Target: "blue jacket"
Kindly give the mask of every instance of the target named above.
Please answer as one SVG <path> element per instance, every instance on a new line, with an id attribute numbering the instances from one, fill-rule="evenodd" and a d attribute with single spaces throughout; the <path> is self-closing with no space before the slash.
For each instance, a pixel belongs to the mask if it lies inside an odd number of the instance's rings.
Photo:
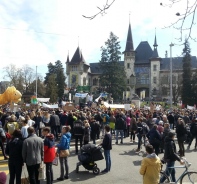
<path id="1" fill-rule="evenodd" d="M 59 154 L 60 150 L 63 150 L 70 149 L 70 146 L 71 134 L 72 133 L 68 132 L 66 133 L 61 136 L 60 143 L 55 146 L 59 149 L 57 151 Z"/>
<path id="2" fill-rule="evenodd" d="M 153 128 L 148 132 L 147 137 L 149 140 L 150 144 L 153 143 L 155 143 L 155 139 L 160 140 L 161 140 L 161 137 L 159 133 L 156 129 Z"/>

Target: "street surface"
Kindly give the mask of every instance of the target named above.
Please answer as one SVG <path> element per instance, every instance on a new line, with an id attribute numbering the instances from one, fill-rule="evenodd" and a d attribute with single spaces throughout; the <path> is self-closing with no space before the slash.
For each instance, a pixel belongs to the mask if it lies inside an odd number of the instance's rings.
<path id="1" fill-rule="evenodd" d="M 141 155 L 135 153 L 135 149 L 137 148 L 137 143 L 130 143 L 128 138 L 124 139 L 124 144 L 115 145 L 115 140 L 113 140 L 113 145 L 111 153 L 112 167 L 110 172 L 105 174 L 94 175 L 91 171 L 87 171 L 81 165 L 79 168 L 79 173 L 76 173 L 75 169 L 76 167 L 76 163 L 78 162 L 78 158 L 75 154 L 75 150 L 73 141 L 71 144 L 71 154 L 69 158 L 69 162 L 70 172 L 68 180 L 60 181 L 56 180 L 59 176 L 60 171 L 59 166 L 53 166 L 54 176 L 54 183 L 64 184 L 67 183 L 92 184 L 92 183 L 101 184 L 107 183 L 108 184 L 116 183 L 121 184 L 142 184 L 142 177 L 139 173 L 140 165 L 143 158 Z M 197 170 L 196 166 L 197 162 L 196 151 L 194 151 L 194 140 L 190 150 L 186 150 L 186 157 L 188 161 L 192 163 L 191 170 Z M 105 168 L 105 160 L 101 160 L 96 162 L 101 171 Z M 184 169 L 181 168 L 176 170 L 176 176 L 178 177 Z M 4 162 L 3 167 L 0 164 L 0 170 L 9 170 L 4 166 L 6 165 Z M 162 158 L 164 154 L 159 154 L 160 158 Z M 46 183 L 46 181 L 41 181 L 42 184 Z M 179 165 L 179 162 L 176 162 L 176 165 Z M 186 144 L 184 148 L 187 148 Z M 144 150 L 144 146 L 143 148 L 142 150 Z M 178 151 L 178 144 L 177 149 Z M 165 170 L 165 165 L 164 168 Z"/>

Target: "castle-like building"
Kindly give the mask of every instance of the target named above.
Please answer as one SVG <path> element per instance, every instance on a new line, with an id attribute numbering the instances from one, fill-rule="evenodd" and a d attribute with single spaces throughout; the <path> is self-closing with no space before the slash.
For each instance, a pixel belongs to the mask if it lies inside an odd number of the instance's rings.
<path id="1" fill-rule="evenodd" d="M 165 58 L 159 57 L 157 47 L 158 47 L 156 35 L 154 40 L 153 49 L 147 41 L 141 41 L 135 50 L 134 48 L 132 34 L 131 26 L 129 23 L 126 45 L 124 52 L 123 50 L 124 57 L 124 61 L 120 61 L 120 64 L 124 65 L 126 73 L 127 81 L 127 88 L 125 92 L 123 92 L 123 98 L 128 100 L 133 98 L 133 94 L 137 94 L 141 98 L 145 98 L 149 99 L 149 97 L 153 98 L 156 100 L 163 100 L 164 98 L 169 99 L 170 77 L 170 58 L 166 56 Z M 66 73 L 68 76 L 68 87 L 73 88 L 81 87 L 81 89 L 85 88 L 91 90 L 89 91 L 93 93 L 97 91 L 97 89 L 101 87 L 99 82 L 99 78 L 102 73 L 98 62 L 94 63 L 87 63 L 84 58 L 81 52 L 79 46 L 75 52 L 71 60 L 69 60 L 69 56 L 67 57 L 66 66 Z M 172 60 L 172 65 L 173 73 L 172 77 L 174 93 L 179 91 L 180 83 L 182 80 L 182 57 L 173 57 Z M 192 56 L 191 66 L 193 71 L 197 71 L 197 61 L 196 56 Z"/>

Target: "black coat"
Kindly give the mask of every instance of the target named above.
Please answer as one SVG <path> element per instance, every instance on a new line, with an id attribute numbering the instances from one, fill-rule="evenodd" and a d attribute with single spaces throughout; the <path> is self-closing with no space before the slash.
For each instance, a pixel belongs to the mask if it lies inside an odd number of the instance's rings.
<path id="1" fill-rule="evenodd" d="M 158 144 L 159 141 L 161 141 L 161 137 L 158 131 L 154 128 L 153 128 L 148 132 L 147 137 L 149 140 L 150 144 Z"/>
<path id="2" fill-rule="evenodd" d="M 177 124 L 176 128 L 177 138 L 179 139 L 184 137 L 187 133 L 186 129 L 184 125 Z"/>
<path id="3" fill-rule="evenodd" d="M 122 117 L 121 117 L 117 118 L 117 119 L 115 123 L 115 130 L 122 130 L 126 129 L 126 123 Z"/>
<path id="4" fill-rule="evenodd" d="M 60 126 L 60 120 L 58 115 L 51 115 L 50 118 L 49 124 L 51 127 L 56 126 Z"/>
<path id="5" fill-rule="evenodd" d="M 169 138 L 170 137 L 166 137 L 165 140 L 164 148 L 165 148 L 164 158 L 166 162 L 170 162 L 178 160 L 176 161 L 180 161 L 180 159 L 178 155 L 176 153 L 176 146 L 174 140 Z"/>

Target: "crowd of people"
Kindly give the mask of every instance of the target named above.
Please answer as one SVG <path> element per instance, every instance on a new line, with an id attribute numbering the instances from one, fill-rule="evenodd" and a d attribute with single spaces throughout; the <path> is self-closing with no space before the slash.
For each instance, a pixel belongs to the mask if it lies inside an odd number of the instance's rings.
<path id="1" fill-rule="evenodd" d="M 142 163 L 142 167 L 139 173 L 145 176 L 149 175 L 146 168 L 150 162 L 149 159 L 154 158 L 156 164 L 160 163 L 158 160 L 158 155 L 164 152 L 164 159 L 167 163 L 166 172 L 167 175 L 171 175 L 175 182 L 175 172 L 170 167 L 174 166 L 175 159 L 181 162 L 181 158 L 185 156 L 185 151 L 184 142 L 188 143 L 189 150 L 193 139 L 197 139 L 197 115 L 196 111 L 176 109 L 171 111 L 163 110 L 156 110 L 152 111 L 144 109 L 134 109 L 127 111 L 119 109 L 103 109 L 86 107 L 82 109 L 77 109 L 70 111 L 65 111 L 61 109 L 54 110 L 41 109 L 25 111 L 21 109 L 17 112 L 6 112 L 3 108 L 0 113 L 0 145 L 5 160 L 8 160 L 10 177 L 9 184 L 17 183 L 21 183 L 21 174 L 25 162 L 31 184 L 39 184 L 39 179 L 38 177 L 40 165 L 43 161 L 46 165 L 46 176 L 47 184 L 53 183 L 53 174 L 52 163 L 55 158 L 59 156 L 60 168 L 60 177 L 56 179 L 62 181 L 69 178 L 69 172 L 68 155 L 63 157 L 61 155 L 62 151 L 69 150 L 71 138 L 75 140 L 75 155 L 79 154 L 78 143 L 80 148 L 84 145 L 90 143 L 97 144 L 97 139 L 104 138 L 101 146 L 103 146 L 106 163 L 106 167 L 102 172 L 110 172 L 111 166 L 111 160 L 110 151 L 112 148 L 111 140 L 114 135 L 115 140 L 115 144 L 124 144 L 124 138 L 130 137 L 130 143 L 138 142 L 136 152 L 138 152 L 142 149 L 142 145 L 146 146 L 146 150 L 148 154 L 147 158 Z M 176 151 L 176 147 L 174 142 L 175 132 L 178 141 L 179 151 Z M 194 149 L 197 148 L 196 142 Z M 160 180 L 157 177 L 155 181 Z M 147 184 L 151 182 L 143 182 Z"/>

